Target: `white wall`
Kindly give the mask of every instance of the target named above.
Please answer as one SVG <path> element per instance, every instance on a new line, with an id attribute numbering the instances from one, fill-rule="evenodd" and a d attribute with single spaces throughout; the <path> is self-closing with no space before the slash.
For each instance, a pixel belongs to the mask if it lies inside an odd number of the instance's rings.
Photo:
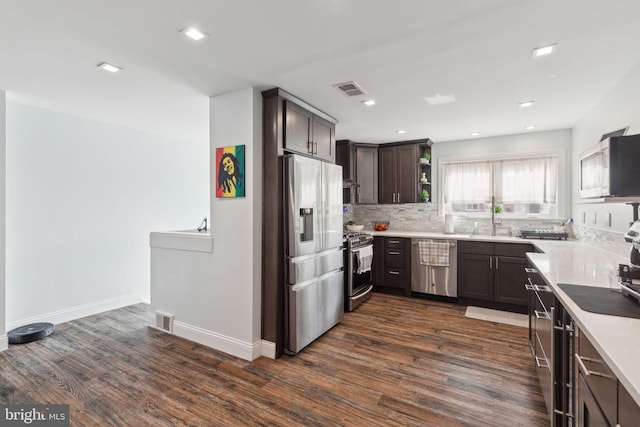
<path id="1" fill-rule="evenodd" d="M 620 233 L 625 232 L 633 218 L 631 207 L 624 204 L 585 204 L 580 200 L 578 187 L 579 179 L 578 159 L 581 152 L 598 142 L 603 134 L 629 125 L 628 135 L 640 133 L 640 117 L 638 104 L 640 99 L 640 62 L 619 82 L 609 94 L 604 98 L 582 119 L 574 126 L 573 137 L 573 154 L 572 158 L 573 180 L 572 192 L 573 200 L 573 215 L 577 225 L 597 231 L 610 231 Z M 612 215 L 612 227 L 608 223 L 608 214 Z M 586 216 L 586 222 L 582 221 Z"/>
<path id="2" fill-rule="evenodd" d="M 217 286 L 211 300 L 216 301 L 215 310 L 209 310 L 210 324 L 223 333 L 251 343 L 259 342 L 261 335 L 261 285 L 262 193 L 262 100 L 260 91 L 249 88 L 212 98 L 210 102 L 211 208 L 212 233 L 214 237 L 214 274 L 213 281 Z M 245 198 L 215 198 L 215 147 L 245 144 L 246 167 L 245 176 Z"/>
<path id="3" fill-rule="evenodd" d="M 480 138 L 440 143 L 435 143 L 432 148 L 432 155 L 434 162 L 432 173 L 433 188 L 437 190 L 431 195 L 434 201 L 440 202 L 439 174 L 438 167 L 440 161 L 455 159 L 476 159 L 499 158 L 521 155 L 544 154 L 554 153 L 559 155 L 559 180 L 558 184 L 559 218 L 567 217 L 570 212 L 570 202 L 571 174 L 568 162 L 571 157 L 571 130 L 557 130 L 555 131 L 534 132 L 494 137 Z"/>
<path id="4" fill-rule="evenodd" d="M 6 289 L 7 329 L 34 321 L 49 321 L 57 323 L 130 303 L 149 299 L 149 231 L 161 229 L 194 228 L 208 212 L 208 141 L 177 140 L 9 102 L 7 108 L 7 281 Z M 203 108 L 208 108 L 204 97 Z"/>
<path id="5" fill-rule="evenodd" d="M 258 91 L 250 88 L 210 98 L 210 144 L 211 210 L 210 233 L 213 243 L 212 251 L 152 246 L 152 276 L 151 309 L 173 315 L 175 334 L 246 359 L 253 359 L 261 355 L 261 290 L 262 190 L 261 186 L 262 168 L 262 97 Z M 215 149 L 220 147 L 245 144 L 245 198 L 215 198 Z M 186 243 L 195 238 L 183 236 Z"/>
<path id="6" fill-rule="evenodd" d="M 8 346 L 8 341 L 5 333 L 6 329 L 6 306 L 5 302 L 6 298 L 5 286 L 6 278 L 6 248 L 5 244 L 6 230 L 6 156 L 6 92 L 0 89 L 0 351 L 6 350 Z"/>

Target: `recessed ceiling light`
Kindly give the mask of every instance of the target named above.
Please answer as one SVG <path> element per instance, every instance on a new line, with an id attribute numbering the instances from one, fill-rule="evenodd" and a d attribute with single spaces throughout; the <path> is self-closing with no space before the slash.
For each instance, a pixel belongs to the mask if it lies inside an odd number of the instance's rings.
<path id="1" fill-rule="evenodd" d="M 535 129 L 535 126 L 533 125 L 529 125 L 531 126 L 527 126 L 526 125 L 525 130 L 531 130 Z"/>
<path id="2" fill-rule="evenodd" d="M 535 102 L 536 101 L 531 100 L 531 101 L 520 102 L 519 105 L 520 107 L 524 108 L 532 106 Z"/>
<path id="3" fill-rule="evenodd" d="M 122 68 L 106 62 L 103 62 L 97 65 L 97 66 L 102 69 L 110 72 L 115 73 L 121 70 L 122 70 Z"/>
<path id="4" fill-rule="evenodd" d="M 399 134 L 403 134 L 406 133 L 406 130 L 400 129 L 396 130 L 395 132 Z"/>
<path id="5" fill-rule="evenodd" d="M 183 34 L 192 39 L 197 41 L 202 39 L 206 37 L 208 35 L 207 34 L 200 30 L 194 27 L 189 27 L 182 31 Z"/>
<path id="6" fill-rule="evenodd" d="M 376 104 L 376 101 L 372 99 L 367 100 L 361 101 L 364 105 L 368 106 L 372 106 Z"/>
<path id="7" fill-rule="evenodd" d="M 532 57 L 536 58 L 537 57 L 544 56 L 552 53 L 555 49 L 557 45 L 558 44 L 553 44 L 551 45 L 535 48 L 532 51 Z"/>
<path id="8" fill-rule="evenodd" d="M 431 105 L 437 105 L 455 102 L 456 100 L 455 96 L 454 94 L 444 95 L 436 94 L 435 96 L 431 97 L 426 97 L 424 98 L 430 106 Z"/>
<path id="9" fill-rule="evenodd" d="M 473 132 L 472 131 L 471 136 L 479 136 L 480 134 L 480 132 Z"/>

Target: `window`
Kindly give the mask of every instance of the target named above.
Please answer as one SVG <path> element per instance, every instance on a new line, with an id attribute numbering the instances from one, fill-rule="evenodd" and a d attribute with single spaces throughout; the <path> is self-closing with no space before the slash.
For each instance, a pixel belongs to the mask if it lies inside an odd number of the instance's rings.
<path id="1" fill-rule="evenodd" d="M 507 159 L 443 163 L 443 203 L 444 213 L 462 214 L 467 213 L 491 213 L 492 197 L 495 197 L 495 204 L 501 206 L 503 215 L 514 217 L 533 215 L 545 217 L 557 217 L 558 211 L 557 189 L 558 161 L 557 156 L 539 156 Z"/>

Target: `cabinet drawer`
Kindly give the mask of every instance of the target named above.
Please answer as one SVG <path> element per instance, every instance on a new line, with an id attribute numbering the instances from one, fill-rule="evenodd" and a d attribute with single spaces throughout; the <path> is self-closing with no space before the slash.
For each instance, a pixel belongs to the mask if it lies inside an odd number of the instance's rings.
<path id="1" fill-rule="evenodd" d="M 386 238 L 385 241 L 385 246 L 388 248 L 400 248 L 404 249 L 405 245 L 405 240 L 407 239 L 401 238 Z"/>
<path id="2" fill-rule="evenodd" d="M 386 248 L 385 251 L 385 259 L 384 257 L 386 267 L 390 267 L 403 268 L 405 267 L 405 250 L 403 249 Z"/>
<path id="3" fill-rule="evenodd" d="M 529 244 L 507 243 L 495 243 L 494 254 L 498 256 L 508 256 L 526 258 L 526 252 L 534 252 L 533 246 Z"/>
<path id="4" fill-rule="evenodd" d="M 398 268 L 386 268 L 385 273 L 384 286 L 392 287 L 405 288 L 409 281 L 409 276 L 406 270 Z"/>
<path id="5" fill-rule="evenodd" d="M 593 396 L 598 403 L 604 414 L 611 425 L 615 425 L 617 417 L 617 379 L 596 350 L 583 333 L 580 333 L 578 339 L 578 348 L 576 351 L 576 367 L 582 375 Z"/>
<path id="6" fill-rule="evenodd" d="M 463 253 L 489 255 L 494 255 L 494 243 L 484 242 L 480 242 L 458 241 L 458 252 Z"/>

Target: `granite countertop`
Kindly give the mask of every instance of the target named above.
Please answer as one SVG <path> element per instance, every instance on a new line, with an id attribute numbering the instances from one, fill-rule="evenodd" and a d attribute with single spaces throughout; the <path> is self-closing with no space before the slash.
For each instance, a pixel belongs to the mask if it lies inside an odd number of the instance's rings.
<path id="1" fill-rule="evenodd" d="M 640 319 L 605 315 L 582 310 L 557 284 L 563 283 L 610 288 L 619 288 L 617 273 L 619 263 L 628 263 L 628 259 L 580 242 L 539 241 L 534 245 L 545 253 L 527 253 L 528 257 L 541 274 L 556 296 L 582 331 L 596 348 L 605 361 L 639 406 L 640 404 Z"/>

